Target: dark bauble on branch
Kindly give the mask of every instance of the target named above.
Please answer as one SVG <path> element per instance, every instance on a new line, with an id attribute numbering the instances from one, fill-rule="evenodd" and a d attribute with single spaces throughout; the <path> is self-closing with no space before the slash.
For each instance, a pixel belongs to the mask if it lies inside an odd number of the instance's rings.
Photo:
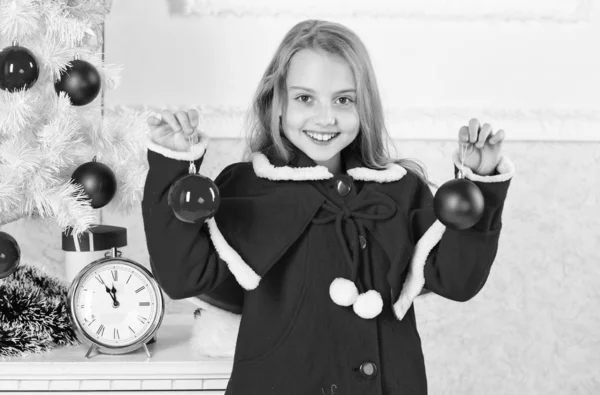
<path id="1" fill-rule="evenodd" d="M 479 188 L 471 181 L 463 178 L 459 178 L 444 183 L 437 191 L 434 197 L 434 208 L 435 214 L 439 221 L 449 228 L 457 230 L 462 230 L 470 228 L 478 222 L 482 215 L 484 210 L 484 198 Z"/>
<path id="2" fill-rule="evenodd" d="M 10 234 L 0 231 L 0 279 L 7 277 L 16 271 L 19 266 L 21 254 L 20 248 L 17 242 Z"/>
<path id="3" fill-rule="evenodd" d="M 202 223 L 207 219 L 213 217 L 217 211 L 220 203 L 219 190 L 212 180 L 199 174 L 189 174 L 179 179 L 172 184 L 168 194 L 168 203 L 176 217 L 183 222 L 192 223 Z"/>
<path id="4" fill-rule="evenodd" d="M 67 93 L 73 105 L 78 106 L 87 105 L 95 99 L 100 91 L 101 85 L 101 80 L 99 72 L 93 65 L 86 61 L 77 59 L 72 61 L 65 71 L 61 72 L 60 80 L 55 83 L 55 90 L 58 95 L 61 91 Z"/>
<path id="5" fill-rule="evenodd" d="M 22 89 L 30 89 L 35 83 L 39 76 L 39 68 L 36 60 L 32 52 L 28 49 L 17 45 L 14 45 L 3 49 L 0 53 L 0 89 L 12 92 Z"/>
<path id="6" fill-rule="evenodd" d="M 117 183 L 115 175 L 111 169 L 103 163 L 97 162 L 95 160 L 82 164 L 75 170 L 71 177 L 74 182 L 82 185 L 86 194 L 90 199 L 92 208 L 101 208 L 110 202 L 116 193 L 117 187 Z"/>

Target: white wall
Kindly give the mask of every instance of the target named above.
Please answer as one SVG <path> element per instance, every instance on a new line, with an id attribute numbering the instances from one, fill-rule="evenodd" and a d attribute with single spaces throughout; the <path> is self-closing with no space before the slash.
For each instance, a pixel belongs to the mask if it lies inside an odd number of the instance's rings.
<path id="1" fill-rule="evenodd" d="M 129 105 L 201 107 L 210 113 L 205 128 L 209 134 L 231 137 L 240 135 L 240 116 L 247 107 L 258 80 L 277 45 L 287 30 L 295 23 L 310 16 L 324 17 L 347 24 L 363 38 L 373 58 L 388 116 L 389 128 L 394 137 L 402 139 L 454 139 L 457 128 L 474 115 L 510 131 L 509 138 L 520 140 L 600 140 L 600 50 L 600 22 L 593 1 L 501 0 L 482 2 L 471 0 L 451 2 L 439 0 L 411 1 L 306 1 L 302 2 L 263 0 L 248 3 L 240 1 L 146 0 L 115 0 L 107 24 L 107 61 L 125 65 L 122 88 L 107 95 L 108 105 Z M 369 17 L 351 17 L 367 9 Z"/>

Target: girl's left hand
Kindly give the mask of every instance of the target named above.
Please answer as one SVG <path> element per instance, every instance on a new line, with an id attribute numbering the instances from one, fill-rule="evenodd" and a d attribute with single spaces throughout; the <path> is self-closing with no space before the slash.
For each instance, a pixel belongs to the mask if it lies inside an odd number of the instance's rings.
<path id="1" fill-rule="evenodd" d="M 505 132 L 501 129 L 494 133 L 490 124 L 485 123 L 481 126 L 478 119 L 474 118 L 469 121 L 469 125 L 461 127 L 458 134 L 459 158 L 462 159 L 464 153 L 464 165 L 472 170 L 479 175 L 488 175 L 493 174 L 500 159 L 500 153 L 505 136 Z"/>

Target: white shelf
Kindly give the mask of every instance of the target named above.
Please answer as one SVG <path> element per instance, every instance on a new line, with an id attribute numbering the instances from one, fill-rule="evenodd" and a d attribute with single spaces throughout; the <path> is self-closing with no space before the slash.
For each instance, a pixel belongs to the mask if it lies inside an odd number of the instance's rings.
<path id="1" fill-rule="evenodd" d="M 64 391 L 85 391 L 88 395 L 96 391 L 160 391 L 154 393 L 197 390 L 205 394 L 223 394 L 232 370 L 232 359 L 204 357 L 193 354 L 189 343 L 193 321 L 191 315 L 166 315 L 158 331 L 156 343 L 148 346 L 152 357 L 148 358 L 143 348 L 126 355 L 107 355 L 94 352 L 89 359 L 84 358 L 89 347 L 85 345 L 58 348 L 47 353 L 0 359 L 0 391 L 17 391 L 21 394 L 31 391 L 40 391 L 60 393 Z"/>

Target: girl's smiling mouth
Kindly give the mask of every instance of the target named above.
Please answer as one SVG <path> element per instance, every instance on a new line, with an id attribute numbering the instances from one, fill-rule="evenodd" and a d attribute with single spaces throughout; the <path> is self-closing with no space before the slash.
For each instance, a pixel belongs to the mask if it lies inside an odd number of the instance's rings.
<path id="1" fill-rule="evenodd" d="M 303 132 L 313 140 L 317 142 L 328 142 L 332 140 L 337 137 L 340 133 L 318 132 L 307 130 L 303 130 Z"/>

